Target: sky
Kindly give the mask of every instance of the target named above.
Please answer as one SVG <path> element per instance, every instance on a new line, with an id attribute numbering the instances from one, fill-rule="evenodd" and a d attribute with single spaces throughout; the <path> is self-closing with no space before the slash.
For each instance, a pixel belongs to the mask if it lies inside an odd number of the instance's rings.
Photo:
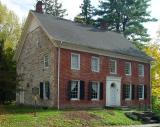
<path id="1" fill-rule="evenodd" d="M 30 9 L 34 9 L 34 6 L 36 2 L 36 0 L 0 0 L 2 3 L 6 5 L 9 9 L 14 11 L 18 16 L 21 21 L 25 18 L 26 18 Z M 160 0 L 151 0 L 151 5 L 149 9 L 147 9 L 151 12 L 151 16 L 158 19 L 158 21 L 156 22 L 150 22 L 143 25 L 148 29 L 148 34 L 150 34 L 151 38 L 155 39 L 157 35 L 156 33 L 160 27 L 160 15 L 159 11 L 160 5 Z M 73 16 L 74 17 L 81 12 L 79 7 L 83 0 L 60 0 L 58 1 L 63 3 L 63 8 L 67 9 L 68 16 L 64 18 L 66 18 L 72 20 L 73 20 Z M 98 5 L 99 1 L 100 0 L 91 0 L 93 5 L 96 6 Z"/>

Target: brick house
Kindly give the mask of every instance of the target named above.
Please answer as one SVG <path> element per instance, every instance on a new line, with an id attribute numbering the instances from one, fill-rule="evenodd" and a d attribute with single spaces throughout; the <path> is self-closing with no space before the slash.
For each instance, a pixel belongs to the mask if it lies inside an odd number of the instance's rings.
<path id="1" fill-rule="evenodd" d="M 116 106 L 138 106 L 141 104 L 150 106 L 151 102 L 150 64 L 153 58 L 151 58 L 141 51 L 137 49 L 120 34 L 79 24 L 74 22 L 52 16 L 34 11 L 30 11 L 24 27 L 18 47 L 14 58 L 17 62 L 17 70 L 18 74 L 23 74 L 23 79 L 20 84 L 21 91 L 17 92 L 16 99 L 17 104 L 34 105 L 33 94 L 33 88 L 35 87 L 39 88 L 39 93 L 37 97 L 37 103 L 39 106 L 43 106 L 63 108 L 69 108 L 74 107 L 78 108 L 93 107 Z"/>

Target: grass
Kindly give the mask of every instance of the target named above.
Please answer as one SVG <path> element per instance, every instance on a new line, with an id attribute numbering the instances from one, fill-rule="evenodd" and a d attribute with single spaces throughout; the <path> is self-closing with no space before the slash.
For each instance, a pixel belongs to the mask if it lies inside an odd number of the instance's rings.
<path id="1" fill-rule="evenodd" d="M 138 121 L 134 121 L 130 119 L 125 116 L 123 111 L 121 110 L 115 110 L 99 109 L 79 110 L 64 110 L 50 109 L 46 109 L 38 108 L 37 111 L 36 117 L 34 117 L 34 108 L 30 107 L 26 107 L 22 106 L 20 107 L 13 105 L 7 105 L 5 106 L 0 106 L 0 127 L 34 127 L 32 126 L 41 127 L 80 127 L 84 126 L 93 127 L 99 126 L 114 125 L 129 125 L 142 124 Z"/>

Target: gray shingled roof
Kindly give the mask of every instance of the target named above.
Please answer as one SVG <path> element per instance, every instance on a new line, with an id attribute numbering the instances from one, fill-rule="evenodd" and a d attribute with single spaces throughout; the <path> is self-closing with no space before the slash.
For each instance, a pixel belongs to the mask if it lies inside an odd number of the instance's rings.
<path id="1" fill-rule="evenodd" d="M 102 30 L 89 26 L 83 25 L 59 18 L 46 14 L 42 14 L 31 11 L 36 16 L 43 26 L 51 36 L 53 36 L 54 39 L 71 43 L 85 46 L 90 47 L 106 50 L 115 52 L 116 53 L 124 54 L 136 57 L 141 58 L 148 60 L 152 60 L 152 58 L 148 56 L 143 52 L 135 48 L 133 44 L 132 44 L 120 34 L 114 32 L 110 32 Z"/>

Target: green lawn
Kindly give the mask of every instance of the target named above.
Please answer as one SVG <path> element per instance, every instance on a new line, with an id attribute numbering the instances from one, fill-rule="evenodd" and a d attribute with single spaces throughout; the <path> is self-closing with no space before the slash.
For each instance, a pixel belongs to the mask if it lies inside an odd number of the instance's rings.
<path id="1" fill-rule="evenodd" d="M 37 111 L 37 115 L 38 116 L 34 117 L 34 112 L 33 114 L 34 108 L 30 107 L 19 107 L 12 105 L 9 105 L 5 106 L 0 106 L 0 127 L 49 127 L 80 127 L 85 126 L 92 127 L 110 125 L 129 125 L 142 124 L 138 121 L 134 121 L 130 119 L 125 116 L 123 111 L 119 110 L 96 109 L 84 110 L 60 110 L 60 111 L 56 109 L 46 109 L 38 108 Z"/>

